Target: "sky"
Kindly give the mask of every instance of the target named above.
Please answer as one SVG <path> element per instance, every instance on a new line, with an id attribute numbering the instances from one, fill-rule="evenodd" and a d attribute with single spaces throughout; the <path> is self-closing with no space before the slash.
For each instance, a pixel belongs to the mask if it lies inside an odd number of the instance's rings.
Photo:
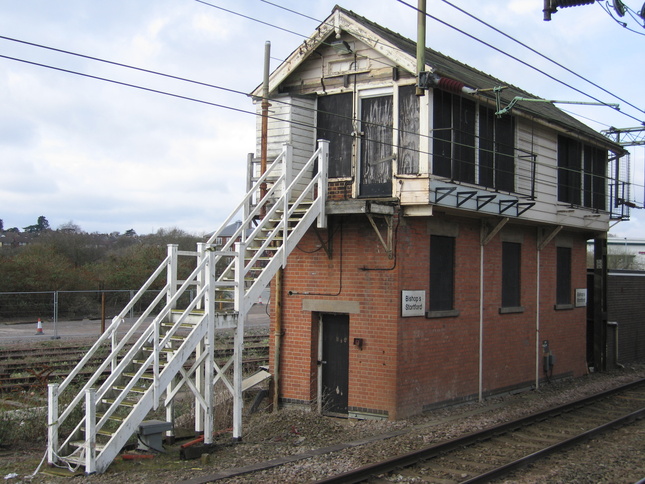
<path id="1" fill-rule="evenodd" d="M 409 38 L 416 39 L 417 13 L 398 0 L 207 0 L 109 0 L 0 0 L 0 123 L 0 215 L 5 229 L 33 225 L 44 215 L 53 229 L 72 224 L 86 232 L 121 233 L 133 228 L 139 235 L 176 228 L 198 235 L 214 231 L 244 197 L 247 153 L 255 152 L 255 107 L 249 96 L 228 91 L 249 93 L 262 83 L 265 42 L 271 41 L 272 70 L 302 43 L 338 4 Z M 621 112 L 603 106 L 558 105 L 595 129 L 638 127 L 644 119 L 645 97 L 642 86 L 645 75 L 645 32 L 643 21 L 624 16 L 627 29 L 617 24 L 603 8 L 607 0 L 591 5 L 560 9 L 548 23 L 543 20 L 543 0 L 427 0 L 427 12 L 441 21 L 428 18 L 426 44 L 432 48 L 545 99 L 589 102 L 583 91 L 608 103 L 620 102 Z M 643 207 L 644 147 L 631 147 L 632 200 Z M 645 210 L 633 209 L 630 221 L 611 226 L 610 233 L 620 237 L 645 238 Z M 24 41 L 217 86 L 224 90 L 172 79 L 29 45 Z M 497 32 L 459 11 L 457 6 L 496 28 Z M 623 0 L 633 11 L 641 10 L 641 0 Z M 544 55 L 538 56 L 499 32 L 503 32 Z M 506 52 L 548 75 L 515 61 Z M 566 67 L 577 76 L 551 63 L 549 58 Z M 62 70 L 81 72 L 83 77 Z"/>

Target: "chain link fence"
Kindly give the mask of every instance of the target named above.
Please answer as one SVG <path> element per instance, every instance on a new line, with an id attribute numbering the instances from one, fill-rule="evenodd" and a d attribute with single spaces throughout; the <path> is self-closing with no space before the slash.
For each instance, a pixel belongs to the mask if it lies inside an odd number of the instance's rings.
<path id="1" fill-rule="evenodd" d="M 104 291 L 55 291 L 33 292 L 0 292 L 0 323 L 12 323 L 31 322 L 39 320 L 54 322 L 65 320 L 101 319 L 103 307 L 105 307 L 105 318 L 110 319 L 120 313 L 137 292 L 133 290 L 106 290 Z M 132 309 L 128 317 L 135 317 L 141 314 L 160 292 L 156 290 L 150 290 L 145 293 Z"/>

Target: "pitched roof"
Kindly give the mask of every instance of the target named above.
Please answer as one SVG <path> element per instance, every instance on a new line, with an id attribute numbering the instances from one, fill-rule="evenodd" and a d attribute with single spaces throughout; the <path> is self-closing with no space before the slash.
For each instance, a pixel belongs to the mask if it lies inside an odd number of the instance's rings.
<path id="1" fill-rule="evenodd" d="M 412 66 L 416 64 L 416 42 L 373 22 L 368 19 L 337 5 L 330 16 L 305 43 L 304 47 L 297 48 L 291 55 L 272 75 L 272 81 L 279 83 L 291 72 L 314 50 L 334 32 L 334 17 L 337 12 L 370 31 L 412 60 Z M 485 73 L 430 48 L 426 48 L 425 59 L 426 65 L 438 75 L 462 82 L 467 86 L 476 89 L 489 89 L 501 86 L 507 86 L 500 94 L 503 105 L 508 105 L 515 97 L 538 98 L 524 90 L 504 82 L 491 75 Z M 623 148 L 600 133 L 561 110 L 549 102 L 526 102 L 518 104 L 513 108 L 551 123 L 575 135 L 579 134 L 595 140 L 614 152 L 624 152 Z M 495 101 L 494 93 L 490 92 L 478 92 L 477 95 Z M 353 34 L 350 28 L 345 28 L 349 34 Z M 253 92 L 258 96 L 260 88 Z M 278 87 L 272 82 L 272 88 Z M 325 37 L 320 36 L 326 31 Z M 382 52 L 387 56 L 387 51 Z"/>
<path id="2" fill-rule="evenodd" d="M 477 89 L 485 89 L 500 86 L 508 86 L 502 91 L 501 98 L 506 106 L 516 97 L 538 98 L 538 97 L 465 64 L 430 48 L 426 48 L 426 65 L 430 66 L 437 74 L 463 82 L 467 86 Z M 590 127 L 564 112 L 549 102 L 531 102 L 519 105 L 515 108 L 544 119 L 565 128 L 570 129 L 591 137 L 608 145 L 618 151 L 624 151 L 621 147 Z M 361 16 L 339 6 L 334 7 L 364 25 L 409 55 L 416 56 L 416 42 L 404 37 Z M 494 94 L 486 92 L 478 94 L 494 100 Z"/>

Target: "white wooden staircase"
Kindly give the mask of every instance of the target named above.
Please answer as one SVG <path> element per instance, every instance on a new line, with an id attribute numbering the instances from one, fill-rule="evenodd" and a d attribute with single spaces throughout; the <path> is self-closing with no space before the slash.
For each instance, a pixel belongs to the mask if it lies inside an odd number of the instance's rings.
<path id="1" fill-rule="evenodd" d="M 195 431 L 204 433 L 204 443 L 211 443 L 213 432 L 213 386 L 221 380 L 233 396 L 233 439 L 241 439 L 243 399 L 242 352 L 244 345 L 244 324 L 247 313 L 312 224 L 317 221 L 318 227 L 326 227 L 325 204 L 327 188 L 328 141 L 319 141 L 318 149 L 305 165 L 294 171 L 291 146 L 285 145 L 282 152 L 248 191 L 244 199 L 206 243 L 199 243 L 196 252 L 179 251 L 175 245 L 169 246 L 167 257 L 62 383 L 49 385 L 48 402 L 48 464 L 74 468 L 83 467 L 86 474 L 104 472 L 125 445 L 133 439 L 142 423 L 163 405 L 167 422 L 173 423 L 173 403 L 180 390 L 191 390 L 195 403 Z M 214 360 L 215 331 L 234 328 L 234 354 L 221 368 Z M 214 244 L 240 212 L 244 212 L 244 219 L 235 233 L 221 247 Z M 165 287 L 148 303 L 151 285 L 165 276 Z M 88 366 L 98 355 L 103 358 L 99 368 Z M 135 307 L 142 311 L 138 318 L 127 319 Z M 181 280 L 182 272 L 191 274 Z"/>

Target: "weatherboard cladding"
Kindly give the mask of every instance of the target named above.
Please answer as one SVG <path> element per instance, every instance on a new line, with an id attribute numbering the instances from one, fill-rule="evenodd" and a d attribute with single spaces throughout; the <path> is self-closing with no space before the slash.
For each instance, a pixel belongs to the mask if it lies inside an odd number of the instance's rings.
<path id="1" fill-rule="evenodd" d="M 426 65 L 431 67 L 436 74 L 463 82 L 466 86 L 478 89 L 488 89 L 500 86 L 508 86 L 502 92 L 501 96 L 504 106 L 517 96 L 534 98 L 538 97 L 447 56 L 430 48 L 426 48 Z M 624 151 L 620 146 L 612 142 L 606 137 L 559 109 L 550 102 L 540 103 L 526 103 L 513 109 L 545 119 L 566 129 L 574 131 L 591 138 L 602 144 L 612 151 L 619 152 Z M 416 42 L 402 36 L 363 17 L 341 7 L 337 6 L 335 8 L 371 30 L 376 34 L 410 56 L 416 56 Z M 478 95 L 489 99 L 494 103 L 495 99 L 493 93 L 478 93 Z"/>

